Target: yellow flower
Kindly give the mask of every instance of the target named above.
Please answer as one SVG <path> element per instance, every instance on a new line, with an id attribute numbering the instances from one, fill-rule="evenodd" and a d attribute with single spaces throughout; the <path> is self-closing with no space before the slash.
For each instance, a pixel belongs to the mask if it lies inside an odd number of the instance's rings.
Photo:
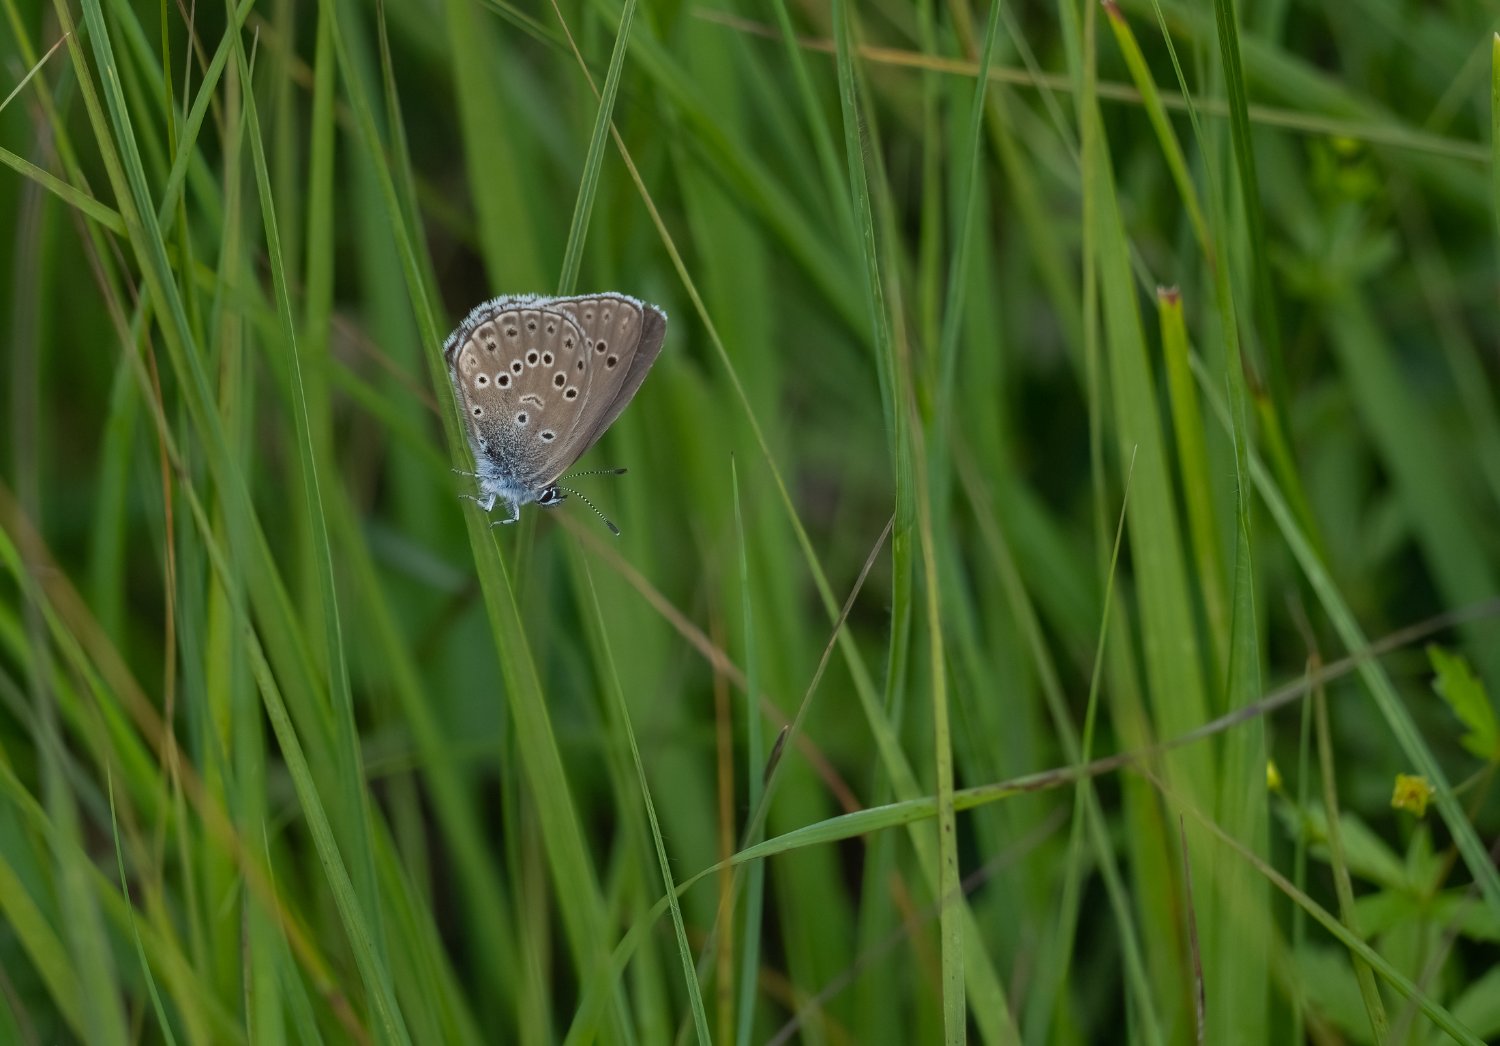
<path id="1" fill-rule="evenodd" d="M 1424 817 L 1429 800 L 1435 795 L 1435 789 L 1424 776 L 1416 775 L 1397 774 L 1391 804 L 1394 809 L 1406 809 L 1418 817 Z"/>
<path id="2" fill-rule="evenodd" d="M 1335 152 L 1342 157 L 1347 158 L 1359 156 L 1363 150 L 1363 143 L 1358 139 L 1352 137 L 1339 135 L 1331 137 L 1330 142 Z"/>
<path id="3" fill-rule="evenodd" d="M 1266 766 L 1266 784 L 1269 791 L 1275 793 L 1280 793 L 1283 787 L 1283 781 L 1274 760 L 1268 760 Z"/>

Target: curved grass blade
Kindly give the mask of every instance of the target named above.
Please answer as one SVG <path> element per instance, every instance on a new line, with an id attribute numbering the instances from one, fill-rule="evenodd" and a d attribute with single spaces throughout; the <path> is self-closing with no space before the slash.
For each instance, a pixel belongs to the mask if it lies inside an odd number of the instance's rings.
<path id="1" fill-rule="evenodd" d="M 604 85 L 586 155 L 558 283 L 558 293 L 565 296 L 574 292 L 603 159 L 605 142 L 611 121 L 637 0 L 624 1 Z"/>
<path id="2" fill-rule="evenodd" d="M 583 569 L 588 585 L 605 660 L 606 677 L 609 682 L 609 689 L 626 736 L 636 772 L 667 897 L 698 1040 L 701 1046 L 707 1046 L 712 1040 L 710 1035 L 692 950 L 688 942 L 665 844 L 634 731 L 631 725 L 628 704 L 622 689 L 597 592 L 588 564 L 584 560 Z"/>

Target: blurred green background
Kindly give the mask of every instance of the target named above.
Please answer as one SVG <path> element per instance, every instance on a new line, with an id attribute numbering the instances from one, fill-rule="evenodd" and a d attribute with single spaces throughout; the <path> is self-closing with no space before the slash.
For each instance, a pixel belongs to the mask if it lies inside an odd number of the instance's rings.
<path id="1" fill-rule="evenodd" d="M 1500 318 L 1500 16 L 1483 0 L 973 3 L 941 0 L 496 3 L 489 0 L 0 3 L 0 387 L 0 1042 L 1415 1043 L 1500 1040 L 1499 802 Z M 664 353 L 634 403 L 580 466 L 630 469 L 576 483 L 624 530 L 617 541 L 576 501 L 492 531 L 451 469 L 471 466 L 438 346 L 468 308 L 498 293 L 604 291 L 656 301 L 671 315 Z"/>

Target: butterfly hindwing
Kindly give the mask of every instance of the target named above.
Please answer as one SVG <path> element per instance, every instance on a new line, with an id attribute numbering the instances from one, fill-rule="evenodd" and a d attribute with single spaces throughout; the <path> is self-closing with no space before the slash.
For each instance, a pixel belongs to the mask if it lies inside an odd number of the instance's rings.
<path id="1" fill-rule="evenodd" d="M 564 448 L 575 442 L 585 401 L 587 339 L 577 323 L 566 314 L 545 307 L 545 300 L 525 301 L 498 299 L 488 311 L 476 310 L 455 335 L 448 350 L 451 376 L 468 426 L 471 445 L 477 457 L 483 455 L 520 484 L 538 489 L 551 483 L 577 456 L 568 457 Z"/>

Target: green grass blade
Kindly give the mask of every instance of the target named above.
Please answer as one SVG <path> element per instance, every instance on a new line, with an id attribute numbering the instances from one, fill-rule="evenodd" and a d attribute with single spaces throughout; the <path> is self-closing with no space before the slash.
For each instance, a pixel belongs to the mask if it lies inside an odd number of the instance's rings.
<path id="1" fill-rule="evenodd" d="M 1491 207 L 1494 220 L 1497 249 L 1497 257 L 1500 257 L 1500 32 L 1496 32 L 1492 40 L 1491 83 L 1490 101 L 1491 119 Z"/>
<path id="2" fill-rule="evenodd" d="M 117 212 L 59 178 L 9 150 L 0 147 L 0 162 L 35 182 L 55 195 L 61 200 L 116 234 L 124 234 L 126 230 L 123 220 Z"/>
<path id="3" fill-rule="evenodd" d="M 1216 260 L 1207 222 L 1188 168 L 1187 160 L 1171 124 L 1144 55 L 1127 20 L 1116 3 L 1112 0 L 1103 6 L 1112 31 L 1129 68 L 1133 82 L 1149 117 L 1171 174 L 1200 245 L 1211 265 Z"/>
<path id="4" fill-rule="evenodd" d="M 361 912 L 355 886 L 341 856 L 331 823 L 321 801 L 310 767 L 268 663 L 258 646 L 252 642 L 250 646 L 251 668 L 308 822 L 309 827 L 328 876 L 335 901 L 350 937 L 355 960 L 358 964 L 384 1039 L 398 1043 L 410 1043 L 384 960 L 376 951 L 375 941 Z"/>
<path id="5" fill-rule="evenodd" d="M 1226 576 L 1217 515 L 1213 500 L 1208 460 L 1203 440 L 1204 428 L 1189 359 L 1189 348 L 1181 293 L 1175 289 L 1161 289 L 1156 296 L 1167 377 L 1175 443 L 1197 583 L 1202 594 L 1208 635 L 1215 648 L 1215 664 L 1227 666 L 1229 660 L 1230 610 L 1222 579 Z"/>
<path id="6" fill-rule="evenodd" d="M 1323 802 L 1328 847 L 1340 917 L 1351 933 L 1361 938 L 1350 875 L 1343 844 L 1325 695 L 1320 691 L 1314 695 L 1314 713 L 1321 774 Z M 1391 1027 L 1370 966 L 1357 952 L 1351 955 L 1362 1001 L 1376 1042 L 1388 1041 Z"/>
<path id="7" fill-rule="evenodd" d="M 138 927 L 135 923 L 133 909 L 130 910 L 132 932 L 137 958 L 146 982 L 154 1013 L 166 1043 L 170 1046 L 176 1046 L 176 1038 L 164 1009 L 159 991 L 144 952 Z M 115 830 L 115 854 L 122 892 L 128 900 L 129 892 L 123 853 L 119 837 L 118 822 L 115 818 L 115 797 L 111 780 L 109 790 L 111 815 Z"/>
<path id="8" fill-rule="evenodd" d="M 558 294 L 574 294 L 603 159 L 607 132 L 610 125 L 624 61 L 629 45 L 631 24 L 635 15 L 636 0 L 624 0 L 608 69 L 585 159 L 558 282 Z"/>
<path id="9" fill-rule="evenodd" d="M 552 265 L 547 264 L 546 231 L 528 200 L 527 160 L 541 145 L 529 131 L 519 109 L 528 100 L 507 94 L 498 76 L 500 69 L 496 57 L 506 45 L 502 37 L 487 24 L 482 7 L 471 0 L 447 0 L 443 7 L 447 54 L 451 56 L 454 101 L 459 120 L 464 167 L 471 189 L 480 251 L 495 287 L 507 291 L 542 289 Z"/>
<path id="10" fill-rule="evenodd" d="M 739 564 L 744 635 L 744 655 L 747 693 L 744 738 L 746 774 L 746 800 L 749 809 L 758 809 L 763 791 L 766 756 L 761 728 L 761 713 L 754 696 L 760 693 L 754 603 L 752 598 L 748 548 L 741 508 L 738 464 L 731 458 L 736 530 L 739 541 Z M 744 890 L 744 912 L 739 963 L 739 983 L 736 1002 L 738 1018 L 735 1041 L 740 1046 L 748 1046 L 752 1041 L 759 979 L 765 883 L 764 864 L 756 864 L 750 868 Z"/>
<path id="11" fill-rule="evenodd" d="M 605 666 L 611 695 L 625 732 L 650 826 L 659 867 L 668 900 L 686 987 L 699 1043 L 706 1046 L 711 1040 L 692 950 L 687 938 L 670 863 L 633 727 L 630 722 L 629 710 L 615 665 L 614 656 L 603 621 L 603 614 L 591 574 L 585 562 L 584 567 L 605 652 Z"/>

